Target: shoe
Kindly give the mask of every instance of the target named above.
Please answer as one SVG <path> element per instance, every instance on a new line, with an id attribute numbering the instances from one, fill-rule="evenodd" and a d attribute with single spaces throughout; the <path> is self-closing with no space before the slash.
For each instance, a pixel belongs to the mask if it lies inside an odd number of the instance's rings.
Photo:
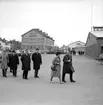
<path id="1" fill-rule="evenodd" d="M 7 77 L 6 74 L 5 77 Z"/>
<path id="2" fill-rule="evenodd" d="M 63 84 L 63 82 L 60 82 L 60 84 Z"/>
<path id="3" fill-rule="evenodd" d="M 75 82 L 77 81 L 72 80 L 71 82 Z"/>
<path id="4" fill-rule="evenodd" d="M 28 78 L 26 78 L 24 79 L 28 80 Z"/>
<path id="5" fill-rule="evenodd" d="M 39 78 L 39 76 L 35 76 L 35 78 Z"/>
<path id="6" fill-rule="evenodd" d="M 64 81 L 63 79 L 62 82 L 66 83 L 65 79 Z"/>

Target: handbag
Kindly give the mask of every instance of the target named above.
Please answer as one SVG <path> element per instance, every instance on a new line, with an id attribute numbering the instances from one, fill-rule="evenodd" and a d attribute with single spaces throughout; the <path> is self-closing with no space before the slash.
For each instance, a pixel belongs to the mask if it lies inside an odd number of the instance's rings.
<path id="1" fill-rule="evenodd" d="M 54 65 L 52 65 L 51 68 L 52 71 L 57 71 L 56 68 L 56 66 Z"/>
<path id="2" fill-rule="evenodd" d="M 71 64 L 70 68 L 72 72 L 75 72 L 74 68 Z"/>

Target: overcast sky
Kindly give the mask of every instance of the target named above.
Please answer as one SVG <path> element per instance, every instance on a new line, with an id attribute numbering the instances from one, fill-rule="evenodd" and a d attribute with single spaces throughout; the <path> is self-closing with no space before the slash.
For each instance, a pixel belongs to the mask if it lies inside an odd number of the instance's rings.
<path id="1" fill-rule="evenodd" d="M 103 26 L 103 0 L 58 0 L 0 0 L 0 37 L 5 38 L 8 40 L 13 39 L 15 39 L 21 41 L 21 35 L 30 30 L 34 28 L 38 28 L 48 33 L 49 36 L 53 37 L 53 38 L 55 41 L 55 45 L 61 46 L 70 44 L 71 42 L 78 41 L 86 42 L 87 37 L 88 33 L 91 29 L 91 25 L 96 26 Z M 92 16 L 92 20 L 91 18 Z"/>

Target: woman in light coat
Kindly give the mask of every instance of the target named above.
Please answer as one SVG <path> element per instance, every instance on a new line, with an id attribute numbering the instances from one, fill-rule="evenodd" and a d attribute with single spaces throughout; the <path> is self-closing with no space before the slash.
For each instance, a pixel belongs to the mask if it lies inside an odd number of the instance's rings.
<path id="1" fill-rule="evenodd" d="M 53 77 L 58 77 L 60 82 L 61 83 L 62 83 L 61 80 L 61 65 L 60 52 L 57 52 L 56 55 L 57 56 L 53 59 L 52 64 L 53 66 L 54 64 L 55 70 L 51 70 L 51 77 L 50 81 L 52 81 Z"/>
<path id="2" fill-rule="evenodd" d="M 3 77 L 7 77 L 7 74 L 6 76 L 7 72 L 8 66 L 9 61 L 8 56 L 5 50 L 4 50 L 1 57 L 1 65 L 2 73 Z"/>

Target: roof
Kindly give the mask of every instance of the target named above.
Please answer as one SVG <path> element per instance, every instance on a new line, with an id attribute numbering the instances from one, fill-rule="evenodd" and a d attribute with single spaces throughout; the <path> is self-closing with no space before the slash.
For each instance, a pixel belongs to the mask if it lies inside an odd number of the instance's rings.
<path id="1" fill-rule="evenodd" d="M 92 31 L 94 32 L 90 32 L 98 38 L 103 38 L 103 31 Z"/>
<path id="2" fill-rule="evenodd" d="M 31 29 L 31 30 L 27 32 L 20 36 L 23 36 L 30 32 L 34 30 L 35 31 L 41 34 L 50 39 L 54 41 L 52 37 L 51 39 L 50 35 L 49 37 L 47 33 L 43 32 L 41 31 L 43 30 L 37 29 Z"/>
<path id="3" fill-rule="evenodd" d="M 81 43 L 85 45 L 85 43 L 80 41 L 75 41 L 77 42 L 70 43 L 68 46 L 72 45 L 70 44 Z"/>

